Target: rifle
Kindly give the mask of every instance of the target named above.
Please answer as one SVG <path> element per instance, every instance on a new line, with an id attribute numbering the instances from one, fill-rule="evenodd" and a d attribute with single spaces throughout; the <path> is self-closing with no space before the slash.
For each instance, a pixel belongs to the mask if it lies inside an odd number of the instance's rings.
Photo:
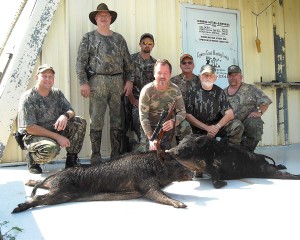
<path id="1" fill-rule="evenodd" d="M 175 123 L 174 121 L 174 126 L 171 134 L 166 134 L 169 132 L 162 130 L 163 123 L 171 119 L 173 115 L 176 115 L 175 110 L 176 105 L 176 101 L 174 101 L 172 105 L 169 110 L 169 111 L 164 110 L 161 115 L 158 123 L 150 139 L 150 141 L 155 141 L 153 140 L 157 139 L 156 148 L 159 159 L 164 160 L 165 158 L 165 154 L 164 150 L 165 150 L 170 147 L 173 137 L 175 129 Z M 166 145 L 162 145 L 163 142 Z"/>
<path id="2" fill-rule="evenodd" d="M 128 97 L 127 97 L 123 94 L 121 97 L 121 120 L 122 124 L 121 137 L 121 147 L 120 152 L 121 154 L 132 151 L 131 150 L 130 148 L 129 137 L 127 136 L 127 132 L 129 129 L 132 121 L 131 120 L 131 113 L 128 108 L 129 106 L 128 101 Z"/>

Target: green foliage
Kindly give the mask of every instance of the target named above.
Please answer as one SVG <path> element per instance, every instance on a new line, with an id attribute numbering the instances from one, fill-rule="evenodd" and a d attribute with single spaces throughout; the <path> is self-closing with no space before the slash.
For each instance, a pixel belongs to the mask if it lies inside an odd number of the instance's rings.
<path id="1" fill-rule="evenodd" d="M 23 231 L 24 230 L 19 227 L 15 226 L 10 229 L 3 234 L 2 233 L 2 227 L 7 225 L 10 222 L 6 221 L 2 221 L 4 222 L 0 222 L 0 240 L 15 240 L 16 238 L 16 234 L 18 234 L 18 233 Z"/>

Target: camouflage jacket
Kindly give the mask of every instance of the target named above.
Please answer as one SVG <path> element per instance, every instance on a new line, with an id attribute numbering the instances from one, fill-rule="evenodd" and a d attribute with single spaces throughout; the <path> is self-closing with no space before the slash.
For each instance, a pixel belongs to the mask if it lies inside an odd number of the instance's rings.
<path id="1" fill-rule="evenodd" d="M 169 110 L 175 100 L 176 102 L 176 120 L 181 122 L 185 119 L 186 113 L 184 103 L 181 92 L 178 86 L 172 83 L 170 83 L 168 90 L 164 91 L 158 91 L 155 87 L 153 82 L 151 82 L 142 89 L 139 101 L 139 112 L 141 125 L 145 133 L 149 132 L 153 130 L 157 124 L 160 118 L 161 113 L 165 110 Z"/>
<path id="2" fill-rule="evenodd" d="M 131 79 L 134 83 L 133 88 L 133 93 L 136 98 L 139 98 L 140 92 L 143 87 L 154 80 L 154 76 L 153 72 L 154 68 L 154 65 L 156 61 L 151 55 L 150 58 L 145 60 L 141 56 L 139 52 L 138 53 L 132 54 L 131 57 L 134 63 L 134 69 L 132 73 Z"/>
<path id="3" fill-rule="evenodd" d="M 187 95 L 187 99 L 185 103 L 186 111 L 187 113 L 192 115 L 200 121 L 206 124 L 211 125 L 217 123 L 225 115 L 225 111 L 232 108 L 228 100 L 224 91 L 218 85 L 213 85 L 213 88 L 209 91 L 203 89 L 199 80 L 197 80 L 192 87 L 188 90 Z"/>
<path id="4" fill-rule="evenodd" d="M 35 124 L 54 132 L 55 130 L 53 125 L 59 117 L 61 115 L 69 110 L 75 111 L 71 107 L 69 101 L 65 97 L 63 93 L 58 89 L 52 88 L 48 96 L 44 97 L 40 95 L 35 86 L 31 89 L 26 91 L 21 97 L 19 105 L 18 116 L 18 126 L 20 132 L 24 132 L 25 128 Z"/>
<path id="5" fill-rule="evenodd" d="M 79 46 L 76 67 L 76 71 L 79 81 L 80 85 L 88 82 L 87 74 L 85 70 L 88 65 L 96 74 L 110 75 L 122 73 L 127 81 L 131 79 L 133 67 L 133 63 L 125 40 L 119 33 L 113 32 L 112 35 L 106 36 L 100 34 L 96 31 L 89 32 L 84 35 Z"/>
<path id="6" fill-rule="evenodd" d="M 186 93 L 189 88 L 193 86 L 194 86 L 196 81 L 200 81 L 198 76 L 194 74 L 193 73 L 193 78 L 187 81 L 183 79 L 182 73 L 171 78 L 170 80 L 179 87 L 182 93 L 184 101 L 186 101 Z"/>
<path id="7" fill-rule="evenodd" d="M 272 102 L 270 98 L 260 89 L 250 84 L 242 83 L 240 87 L 236 92 L 235 94 L 231 95 L 228 94 L 228 87 L 224 89 L 225 92 L 229 101 L 230 102 L 234 112 L 235 118 L 241 120 L 241 121 L 245 120 L 250 113 L 257 110 L 258 109 L 260 105 L 264 104 L 265 105 L 270 105 Z"/>

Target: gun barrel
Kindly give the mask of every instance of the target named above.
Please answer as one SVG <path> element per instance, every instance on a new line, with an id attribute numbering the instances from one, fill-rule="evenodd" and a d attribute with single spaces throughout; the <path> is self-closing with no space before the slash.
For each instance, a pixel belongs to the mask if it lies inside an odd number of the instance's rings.
<path id="1" fill-rule="evenodd" d="M 164 121 L 167 116 L 168 112 L 167 110 L 164 110 L 161 115 L 158 123 L 157 124 L 157 125 L 150 139 L 150 141 L 152 141 L 156 139 L 162 127 Z"/>

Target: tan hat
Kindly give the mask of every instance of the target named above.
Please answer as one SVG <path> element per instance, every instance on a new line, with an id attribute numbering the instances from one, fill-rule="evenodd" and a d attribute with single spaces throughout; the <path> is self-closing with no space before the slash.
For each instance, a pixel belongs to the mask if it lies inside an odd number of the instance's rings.
<path id="1" fill-rule="evenodd" d="M 200 74 L 208 73 L 213 74 L 215 74 L 216 70 L 215 67 L 209 64 L 205 65 L 203 65 L 200 70 Z"/>
<path id="2" fill-rule="evenodd" d="M 53 68 L 53 67 L 48 64 L 44 64 L 40 66 L 39 66 L 37 70 L 37 75 L 41 73 L 42 73 L 47 70 L 51 70 L 53 73 L 54 75 L 55 73 L 55 72 Z"/>
<path id="3" fill-rule="evenodd" d="M 180 62 L 181 64 L 184 58 L 188 58 L 192 60 L 193 62 L 193 57 L 189 54 L 183 54 L 180 58 Z"/>
<path id="4" fill-rule="evenodd" d="M 90 12 L 89 17 L 90 21 L 95 25 L 97 25 L 95 18 L 95 17 L 98 12 L 105 11 L 109 12 L 112 18 L 111 21 L 110 25 L 111 24 L 115 21 L 117 17 L 117 13 L 115 11 L 109 10 L 106 4 L 104 3 L 102 3 L 98 5 L 96 11 Z"/>

